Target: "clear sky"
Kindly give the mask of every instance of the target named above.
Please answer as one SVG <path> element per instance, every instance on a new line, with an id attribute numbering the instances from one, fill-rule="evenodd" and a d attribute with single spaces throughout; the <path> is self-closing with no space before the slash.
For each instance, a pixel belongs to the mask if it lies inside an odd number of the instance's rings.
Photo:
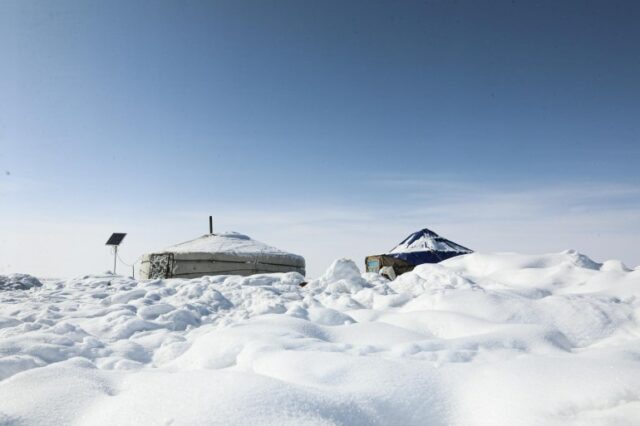
<path id="1" fill-rule="evenodd" d="M 103 245 L 111 231 L 129 232 L 122 248 L 123 259 L 131 261 L 145 251 L 190 239 L 207 231 L 207 215 L 214 214 L 216 230 L 235 230 L 306 257 L 311 275 L 319 275 L 334 257 L 351 257 L 361 265 L 364 255 L 386 251 L 415 229 L 428 227 L 457 242 L 480 251 L 547 252 L 573 248 L 597 259 L 619 258 L 633 267 L 640 263 L 640 2 L 634 1 L 145 1 L 56 1 L 4 0 L 0 6 L 0 273 L 23 272 L 44 276 L 66 276 L 109 270 L 109 252 Z"/>

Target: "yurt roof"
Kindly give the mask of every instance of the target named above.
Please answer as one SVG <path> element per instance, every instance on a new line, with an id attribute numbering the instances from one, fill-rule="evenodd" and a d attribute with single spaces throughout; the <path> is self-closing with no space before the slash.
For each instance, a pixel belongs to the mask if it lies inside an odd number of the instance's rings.
<path id="1" fill-rule="evenodd" d="M 434 232 L 426 228 L 411 234 L 384 256 L 387 256 L 403 260 L 411 264 L 416 265 L 424 263 L 435 263 L 459 255 L 470 253 L 473 251 L 460 245 L 440 236 Z"/>
<path id="2" fill-rule="evenodd" d="M 216 234 L 206 234 L 195 239 L 174 245 L 166 248 L 161 252 L 182 253 L 219 253 L 234 254 L 240 256 L 255 256 L 256 254 L 269 255 L 276 255 L 294 258 L 301 258 L 301 256 L 286 252 L 253 239 L 246 235 L 236 232 L 224 232 Z"/>
<path id="3" fill-rule="evenodd" d="M 470 253 L 473 251 L 458 244 L 440 236 L 434 232 L 426 228 L 413 233 L 406 238 L 389 252 L 390 254 L 397 253 L 406 253 L 426 251 L 466 253 Z"/>

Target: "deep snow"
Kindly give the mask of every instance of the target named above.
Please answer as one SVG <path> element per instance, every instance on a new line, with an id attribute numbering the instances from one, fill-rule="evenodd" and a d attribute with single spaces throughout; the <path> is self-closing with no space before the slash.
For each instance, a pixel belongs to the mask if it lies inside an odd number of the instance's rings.
<path id="1" fill-rule="evenodd" d="M 323 276 L 300 288 L 303 277 L 296 273 L 139 281 L 110 275 L 90 276 L 0 292 L 0 424 L 280 424 L 581 425 L 640 424 L 640 273 L 612 260 L 600 265 L 574 251 L 545 255 L 493 254 L 473 253 L 439 263 L 423 265 L 391 282 L 372 274 L 361 274 L 353 262 L 338 259 Z"/>

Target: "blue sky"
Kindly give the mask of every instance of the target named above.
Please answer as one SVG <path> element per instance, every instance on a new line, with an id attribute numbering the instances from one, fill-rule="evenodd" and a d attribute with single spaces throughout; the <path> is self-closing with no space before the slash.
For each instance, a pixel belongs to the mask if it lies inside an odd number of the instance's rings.
<path id="1" fill-rule="evenodd" d="M 476 250 L 540 252 L 574 248 L 600 260 L 615 256 L 634 266 L 640 263 L 640 175 L 638 164 L 640 157 L 640 3 L 632 1 L 502 2 L 238 1 L 108 2 L 8 0 L 0 3 L 0 216 L 0 273 L 19 271 L 58 276 L 101 271 L 109 267 L 104 242 L 112 230 L 129 232 L 122 254 L 132 260 L 143 251 L 186 240 L 206 231 L 206 215 L 214 214 L 218 228 L 241 231 L 272 244 L 304 254 L 313 274 L 318 275 L 332 258 L 353 257 L 388 249 L 417 227 L 429 227 Z"/>

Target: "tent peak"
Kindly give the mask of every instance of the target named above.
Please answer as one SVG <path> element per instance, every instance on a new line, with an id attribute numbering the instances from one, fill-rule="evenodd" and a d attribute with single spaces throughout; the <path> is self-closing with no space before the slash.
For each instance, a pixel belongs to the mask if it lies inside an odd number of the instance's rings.
<path id="1" fill-rule="evenodd" d="M 425 234 L 432 237 L 438 237 L 439 235 L 433 231 L 427 228 L 424 228 L 419 231 L 415 233 L 418 233 Z"/>
<path id="2" fill-rule="evenodd" d="M 470 253 L 471 250 L 440 236 L 434 232 L 424 227 L 422 230 L 412 233 L 396 246 L 392 249 L 390 253 L 415 252 L 422 251 L 445 252 Z"/>
<path id="3" fill-rule="evenodd" d="M 216 237 L 231 238 L 241 240 L 250 240 L 252 239 L 248 235 L 233 231 L 225 231 L 227 232 L 213 233 L 209 234 L 205 234 L 198 238 L 211 238 Z"/>

